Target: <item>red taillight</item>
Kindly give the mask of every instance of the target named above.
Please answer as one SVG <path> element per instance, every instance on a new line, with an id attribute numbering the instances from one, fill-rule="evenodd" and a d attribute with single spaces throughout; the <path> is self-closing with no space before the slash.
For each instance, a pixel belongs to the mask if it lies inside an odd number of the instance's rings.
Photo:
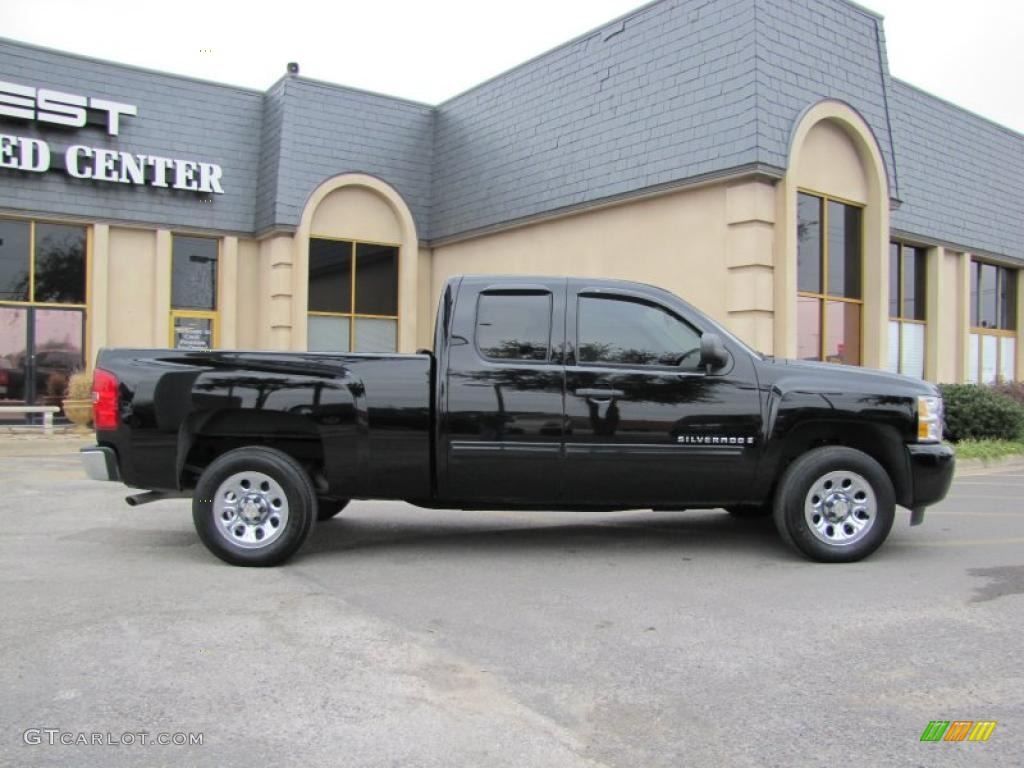
<path id="1" fill-rule="evenodd" d="M 94 372 L 92 387 L 93 413 L 93 419 L 95 430 L 112 430 L 118 427 L 118 380 L 112 373 L 97 368 Z"/>

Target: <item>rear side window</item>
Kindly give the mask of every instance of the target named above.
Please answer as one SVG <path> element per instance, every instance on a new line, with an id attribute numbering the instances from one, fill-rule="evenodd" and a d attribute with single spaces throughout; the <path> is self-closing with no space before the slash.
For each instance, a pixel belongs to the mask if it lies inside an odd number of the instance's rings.
<path id="1" fill-rule="evenodd" d="M 476 344 L 481 354 L 487 358 L 502 360 L 544 361 L 549 358 L 552 322 L 552 298 L 550 293 L 484 293 L 479 296 L 476 325 Z"/>
<path id="2" fill-rule="evenodd" d="M 699 369 L 700 335 L 697 330 L 660 307 L 622 298 L 581 296 L 578 305 L 578 358 L 580 363 L 640 366 L 672 366 L 687 370 Z"/>

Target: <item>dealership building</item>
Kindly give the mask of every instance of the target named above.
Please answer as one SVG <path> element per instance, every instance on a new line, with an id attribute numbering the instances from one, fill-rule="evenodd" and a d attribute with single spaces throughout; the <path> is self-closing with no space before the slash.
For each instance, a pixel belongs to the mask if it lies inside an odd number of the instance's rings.
<path id="1" fill-rule="evenodd" d="M 101 346 L 348 351 L 412 350 L 430 345 L 436 297 L 446 277 L 464 272 L 615 277 L 657 284 L 684 297 L 764 353 L 890 369 L 940 382 L 1023 378 L 1024 137 L 890 76 L 882 17 L 846 0 L 658 0 L 435 106 L 286 74 L 266 92 L 207 82 L 0 39 L 0 403 L 56 403 L 68 371 L 89 366 Z"/>

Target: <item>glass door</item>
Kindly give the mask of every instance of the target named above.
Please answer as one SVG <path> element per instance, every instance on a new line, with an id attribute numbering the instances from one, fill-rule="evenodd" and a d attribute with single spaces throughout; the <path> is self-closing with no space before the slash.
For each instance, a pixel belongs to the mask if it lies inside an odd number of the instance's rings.
<path id="1" fill-rule="evenodd" d="M 28 361 L 28 309 L 0 306 L 0 405 L 25 405 L 28 400 L 27 386 L 29 379 L 27 375 Z M 0 420 L 20 422 L 24 420 L 19 416 L 0 416 Z"/>
<path id="2" fill-rule="evenodd" d="M 29 361 L 32 386 L 31 391 L 32 403 L 36 405 L 53 405 L 61 407 L 68 379 L 74 371 L 84 369 L 84 312 L 76 309 L 50 309 L 34 308 L 30 311 L 30 352 Z"/>
<path id="3" fill-rule="evenodd" d="M 79 309 L 59 309 L 23 307 L 0 307 L 0 405 L 53 405 L 61 408 L 68 379 L 73 372 L 84 368 L 84 312 Z M 22 415 L 7 417 L 7 421 L 24 422 Z"/>

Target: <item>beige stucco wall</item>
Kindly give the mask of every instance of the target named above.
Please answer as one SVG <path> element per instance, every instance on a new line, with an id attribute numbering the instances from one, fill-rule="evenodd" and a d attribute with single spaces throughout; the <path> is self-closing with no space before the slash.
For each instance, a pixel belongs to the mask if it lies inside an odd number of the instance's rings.
<path id="1" fill-rule="evenodd" d="M 969 310 L 969 289 L 966 279 L 967 275 L 962 267 L 965 262 L 962 254 L 942 247 L 932 247 L 927 250 L 926 327 L 925 378 L 931 381 L 944 383 L 962 381 L 965 374 L 966 349 L 966 332 L 961 332 L 961 327 L 966 328 Z"/>
<path id="2" fill-rule="evenodd" d="M 291 340 L 292 266 L 293 237 L 286 235 L 280 235 L 259 240 L 258 254 L 259 270 L 258 295 L 260 302 L 257 346 L 261 349 L 284 350 L 293 348 Z"/>
<path id="3" fill-rule="evenodd" d="M 861 204 L 867 204 L 869 200 L 868 180 L 857 149 L 848 133 L 834 121 L 825 120 L 815 124 L 810 130 L 803 145 L 798 170 L 793 177 L 797 186 L 804 189 L 827 194 Z"/>
<path id="4" fill-rule="evenodd" d="M 260 348 L 260 327 L 262 308 L 260 297 L 260 254 L 258 241 L 240 239 L 238 243 L 237 264 L 237 327 L 235 332 L 238 348 L 251 349 Z"/>
<path id="5" fill-rule="evenodd" d="M 719 321 L 730 324 L 727 290 L 727 184 L 722 183 L 598 209 L 436 247 L 432 254 L 430 304 L 434 308 L 445 279 L 461 273 L 480 273 L 608 277 L 651 283 L 676 293 Z"/>
<path id="6" fill-rule="evenodd" d="M 416 343 L 417 349 L 432 349 L 435 317 L 436 301 L 432 279 L 432 272 L 433 256 L 430 248 L 420 247 L 418 251 L 417 290 L 417 298 Z"/>
<path id="7" fill-rule="evenodd" d="M 312 220 L 310 236 L 342 238 L 394 244 L 401 244 L 402 235 L 400 223 L 387 202 L 377 194 L 363 187 L 349 186 L 331 191 L 316 208 Z"/>
<path id="8" fill-rule="evenodd" d="M 166 346 L 166 337 L 157 338 L 154 329 L 154 311 L 156 280 L 156 237 L 153 230 L 139 230 L 111 226 L 109 229 L 106 344 L 110 346 Z"/>
<path id="9" fill-rule="evenodd" d="M 797 330 L 796 317 L 797 289 L 797 199 L 800 189 L 863 204 L 863 258 L 862 365 L 879 368 L 886 364 L 888 345 L 888 299 L 889 201 L 888 180 L 881 152 L 868 125 L 856 111 L 842 102 L 825 100 L 808 109 L 796 125 L 791 138 L 789 168 L 776 190 L 775 267 L 775 353 L 792 358 L 796 353 Z"/>

